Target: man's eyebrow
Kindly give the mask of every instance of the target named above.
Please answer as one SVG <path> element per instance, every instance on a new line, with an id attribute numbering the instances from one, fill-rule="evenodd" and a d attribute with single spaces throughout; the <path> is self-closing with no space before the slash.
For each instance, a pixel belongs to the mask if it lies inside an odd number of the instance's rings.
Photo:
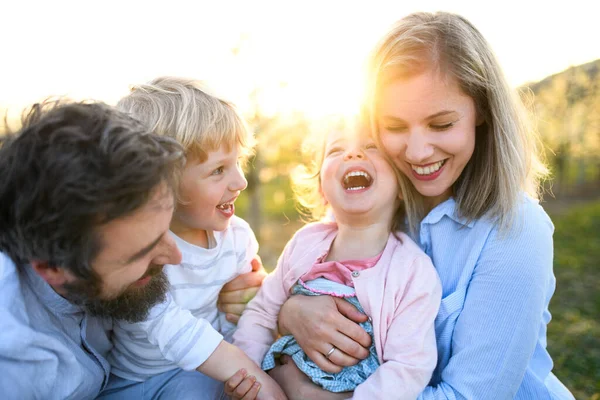
<path id="1" fill-rule="evenodd" d="M 150 252 L 162 239 L 166 232 L 163 232 L 160 236 L 151 243 L 140 250 L 125 261 L 125 265 L 133 262 L 141 258 Z"/>

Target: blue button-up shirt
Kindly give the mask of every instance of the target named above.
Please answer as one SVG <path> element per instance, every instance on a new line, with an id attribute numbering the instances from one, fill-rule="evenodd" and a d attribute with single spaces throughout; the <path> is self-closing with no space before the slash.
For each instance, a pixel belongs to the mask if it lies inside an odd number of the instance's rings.
<path id="1" fill-rule="evenodd" d="M 37 275 L 29 265 L 18 267 L 5 255 L 0 252 L 0 391 L 2 399 L 94 399 L 109 378 L 110 367 L 105 358 L 111 347 L 108 334 L 111 327 L 111 322 L 89 316 L 79 307 L 72 304 L 60 296 L 43 280 Z"/>
<path id="2" fill-rule="evenodd" d="M 424 399 L 573 399 L 571 395 L 551 372 L 553 364 L 546 347 L 546 327 L 551 318 L 548 307 L 556 283 L 553 271 L 553 224 L 542 208 L 532 198 L 524 197 L 512 226 L 507 232 L 500 232 L 491 220 L 483 218 L 468 223 L 457 215 L 455 202 L 452 198 L 437 206 L 422 221 L 418 241 L 423 249 L 431 258 L 440 276 L 443 287 L 442 302 L 435 324 L 438 348 L 438 364 L 430 384 L 419 398 Z"/>

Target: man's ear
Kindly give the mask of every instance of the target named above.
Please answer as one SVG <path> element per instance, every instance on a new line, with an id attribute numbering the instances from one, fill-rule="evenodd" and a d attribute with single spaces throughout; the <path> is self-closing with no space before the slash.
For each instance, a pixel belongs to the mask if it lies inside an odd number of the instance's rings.
<path id="1" fill-rule="evenodd" d="M 35 272 L 51 286 L 54 287 L 60 287 L 72 279 L 69 279 L 71 275 L 63 268 L 50 266 L 47 261 L 32 260 L 30 263 Z"/>

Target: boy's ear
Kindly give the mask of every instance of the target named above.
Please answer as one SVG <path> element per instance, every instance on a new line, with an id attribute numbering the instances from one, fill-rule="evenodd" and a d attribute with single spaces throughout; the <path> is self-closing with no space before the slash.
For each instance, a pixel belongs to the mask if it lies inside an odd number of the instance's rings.
<path id="1" fill-rule="evenodd" d="M 54 287 L 60 287 L 71 280 L 71 274 L 63 268 L 51 266 L 45 261 L 36 260 L 32 260 L 30 263 L 35 272 L 51 286 Z"/>

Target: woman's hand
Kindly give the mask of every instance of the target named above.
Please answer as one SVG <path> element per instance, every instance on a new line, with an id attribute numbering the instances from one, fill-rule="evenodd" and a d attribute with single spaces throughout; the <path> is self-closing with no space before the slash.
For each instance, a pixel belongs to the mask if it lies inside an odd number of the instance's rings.
<path id="1" fill-rule="evenodd" d="M 330 400 L 347 399 L 352 397 L 352 392 L 334 393 L 325 390 L 316 385 L 301 371 L 298 368 L 289 356 L 283 355 L 280 359 L 281 364 L 269 371 L 269 375 L 275 380 L 284 391 L 289 400 Z"/>
<path id="2" fill-rule="evenodd" d="M 285 302 L 279 314 L 279 330 L 281 335 L 292 334 L 307 356 L 317 364 L 322 370 L 332 373 L 340 372 L 342 367 L 354 365 L 360 360 L 366 358 L 369 353 L 368 349 L 371 343 L 371 338 L 357 323 L 366 321 L 368 317 L 360 312 L 352 305 L 343 299 L 330 296 L 311 296 L 295 295 Z"/>
<path id="3" fill-rule="evenodd" d="M 224 285 L 219 295 L 218 302 L 218 307 L 220 311 L 226 313 L 226 319 L 231 322 L 237 324 L 238 321 L 248 302 L 254 298 L 267 274 L 258 255 L 251 262 L 252 268 L 251 272 L 241 275 Z"/>

